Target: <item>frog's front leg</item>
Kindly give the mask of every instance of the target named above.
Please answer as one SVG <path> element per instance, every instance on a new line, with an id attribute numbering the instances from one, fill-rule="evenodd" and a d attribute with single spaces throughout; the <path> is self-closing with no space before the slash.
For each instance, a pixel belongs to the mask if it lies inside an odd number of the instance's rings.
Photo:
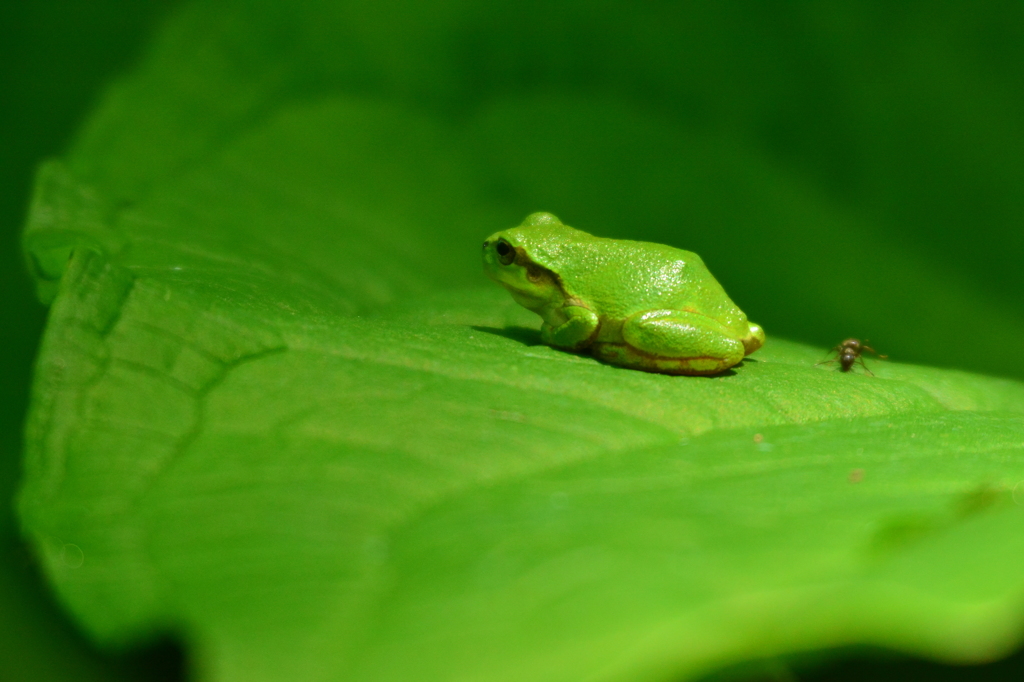
<path id="1" fill-rule="evenodd" d="M 716 374 L 737 364 L 745 355 L 744 343 L 719 322 L 698 313 L 673 310 L 653 310 L 635 314 L 626 320 L 622 329 L 623 344 L 597 344 L 594 351 L 596 355 L 614 363 L 650 371 L 674 374 L 701 375 Z"/>
<path id="2" fill-rule="evenodd" d="M 560 310 L 568 319 L 555 327 L 545 322 L 541 329 L 541 338 L 544 343 L 561 348 L 572 350 L 578 350 L 587 346 L 595 335 L 600 324 L 598 316 L 590 309 L 580 306 L 565 306 Z"/>

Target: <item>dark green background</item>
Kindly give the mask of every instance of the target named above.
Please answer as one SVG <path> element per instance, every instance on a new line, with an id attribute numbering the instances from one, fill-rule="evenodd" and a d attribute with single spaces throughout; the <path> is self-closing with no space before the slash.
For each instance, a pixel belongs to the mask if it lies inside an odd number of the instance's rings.
<path id="1" fill-rule="evenodd" d="M 166 648 L 136 657 L 104 657 L 94 651 L 63 617 L 42 583 L 26 546 L 20 542 L 11 504 L 19 469 L 22 424 L 26 408 L 32 362 L 45 317 L 45 308 L 36 301 L 21 255 L 19 237 L 35 166 L 43 158 L 63 153 L 77 127 L 107 80 L 130 66 L 158 21 L 173 4 L 167 1 L 36 2 L 19 0 L 0 4 L 0 256 L 0 343 L 2 368 L 0 394 L 0 494 L 5 501 L 0 516 L 0 680 L 143 680 L 181 677 L 178 652 Z"/>
<path id="2" fill-rule="evenodd" d="M 1006 331 L 1022 325 L 1024 180 L 1024 4 L 1010 2 L 985 4 L 918 2 L 892 6 L 886 3 L 759 3 L 703 6 L 686 15 L 694 22 L 693 42 L 670 52 L 693 63 L 683 86 L 669 93 L 644 93 L 666 115 L 700 130 L 713 130 L 784 166 L 853 218 L 845 229 L 826 224 L 815 238 L 841 252 L 851 244 L 901 249 L 985 297 L 991 311 L 1006 315 Z M 0 3 L 0 207 L 3 307 L 0 334 L 3 361 L 0 496 L 9 500 L 14 491 L 31 362 L 46 311 L 34 299 L 21 259 L 18 238 L 34 167 L 40 159 L 63 152 L 106 81 L 130 67 L 173 2 L 98 1 Z M 153 679 L 157 670 L 172 679 L 182 674 L 174 648 L 162 648 L 139 659 L 99 656 L 66 624 L 41 584 L 26 548 L 17 540 L 16 525 L 8 503 L 0 517 L 0 679 Z M 829 346 L 847 333 L 876 337 L 883 349 L 903 359 L 1024 377 L 1022 345 L 994 343 L 994 337 L 971 339 L 974 326 L 999 330 L 999 320 L 973 320 L 961 309 L 943 326 L 935 324 L 902 334 L 889 314 L 854 331 L 795 309 L 758 321 L 788 337 Z M 1017 659 L 979 669 L 961 670 L 911 662 L 833 664 L 814 673 L 824 679 L 858 679 L 885 673 L 896 679 L 982 679 L 1019 679 L 1024 659 Z M 687 245 L 712 262 L 737 299 L 768 310 L 772 281 L 747 279 L 725 256 L 730 246 L 709 232 Z M 866 262 L 860 278 L 819 282 L 826 300 L 884 300 L 893 284 L 879 279 Z M 547 73 L 541 58 L 536 64 L 479 64 L 480 88 L 487 89 L 495 72 L 507 83 L 564 82 L 566 74 Z M 576 64 L 570 76 L 589 86 L 587 64 Z M 585 218 L 600 208 L 572 206 L 569 213 Z M 509 41 L 517 40 L 516 17 L 507 18 Z M 457 117 L 457 102 L 438 103 Z"/>

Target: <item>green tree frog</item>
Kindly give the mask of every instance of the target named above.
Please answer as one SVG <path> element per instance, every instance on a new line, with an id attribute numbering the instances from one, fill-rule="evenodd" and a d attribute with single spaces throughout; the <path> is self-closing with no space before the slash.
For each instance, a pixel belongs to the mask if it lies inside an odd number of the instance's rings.
<path id="1" fill-rule="evenodd" d="M 549 346 L 576 351 L 588 349 L 596 358 L 611 364 L 653 372 L 687 375 L 712 375 L 730 368 L 762 346 L 766 337 L 760 325 L 749 322 L 696 254 L 665 245 L 634 241 L 600 238 L 566 225 L 551 213 L 533 213 L 520 226 L 495 233 L 483 242 L 483 263 L 486 274 L 509 291 L 516 302 L 542 317 L 541 338 Z"/>

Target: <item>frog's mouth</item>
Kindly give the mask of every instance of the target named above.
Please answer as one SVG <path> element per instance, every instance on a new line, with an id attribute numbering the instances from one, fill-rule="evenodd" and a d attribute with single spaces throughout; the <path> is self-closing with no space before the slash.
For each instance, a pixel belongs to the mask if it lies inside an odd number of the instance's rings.
<path id="1" fill-rule="evenodd" d="M 520 269 L 514 272 L 504 268 L 500 269 L 493 267 L 485 267 L 485 274 L 491 279 L 515 295 L 533 298 L 537 297 L 537 286 L 529 282 L 524 275 L 524 271 Z"/>
<path id="2" fill-rule="evenodd" d="M 507 275 L 507 267 L 499 263 L 493 245 L 493 241 L 487 240 L 483 242 L 483 265 L 485 274 L 493 280 L 504 285 L 504 279 L 503 275 Z"/>

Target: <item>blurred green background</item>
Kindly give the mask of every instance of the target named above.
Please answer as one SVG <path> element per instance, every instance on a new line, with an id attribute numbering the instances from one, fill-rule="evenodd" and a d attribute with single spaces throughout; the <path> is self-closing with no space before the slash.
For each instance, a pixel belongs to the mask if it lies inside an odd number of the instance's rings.
<path id="1" fill-rule="evenodd" d="M 27 547 L 20 541 L 11 503 L 20 467 L 22 428 L 28 396 L 31 367 L 45 317 L 45 309 L 36 299 L 23 262 L 19 239 L 35 166 L 43 158 L 63 153 L 76 129 L 107 80 L 130 67 L 157 22 L 173 4 L 167 1 L 130 2 L 105 0 L 82 2 L 18 0 L 0 4 L 0 240 L 0 341 L 2 369 L 0 391 L 0 496 L 5 500 L 0 515 L 0 680 L 122 680 L 181 679 L 180 654 L 170 645 L 133 657 L 102 656 L 92 649 L 65 619 L 43 584 Z"/>
<path id="2" fill-rule="evenodd" d="M 764 203 L 690 216 L 685 195 L 672 210 L 653 208 L 644 214 L 649 238 L 679 234 L 679 220 L 688 220 L 686 247 L 699 252 L 751 316 L 777 335 L 828 346 L 849 335 L 872 338 L 882 351 L 904 360 L 1024 378 L 1019 336 L 1024 330 L 1024 270 L 1018 265 L 1024 254 L 1024 75 L 1024 5 L 1015 2 L 971 3 L 764 3 L 686 5 L 670 33 L 686 41 L 667 41 L 652 33 L 645 54 L 622 54 L 622 40 L 593 45 L 594 27 L 580 27 L 578 35 L 528 25 L 543 2 L 483 19 L 499 26 L 507 44 L 478 46 L 473 35 L 462 36 L 451 59 L 474 84 L 476 99 L 506 87 L 543 96 L 587 92 L 626 93 L 648 113 L 690 133 L 679 145 L 714 139 L 709 149 L 735 151 L 709 165 L 706 182 L 715 184 L 718 172 L 735 181 L 738 166 L 765 192 Z M 34 168 L 40 159 L 62 153 L 107 81 L 130 68 L 174 2 L 12 2 L 0 6 L 0 194 L 3 372 L 0 495 L 9 500 L 14 491 L 31 362 L 46 312 L 34 299 L 21 259 L 18 238 Z M 96 654 L 59 615 L 20 541 L 9 503 L 0 516 L 0 679 L 149 679 L 181 676 L 181 663 L 172 646 L 130 661 Z M 616 224 L 636 218 L 617 209 L 614 193 L 573 186 L 574 174 L 551 159 L 536 176 L 559 204 L 530 208 L 553 210 L 581 228 L 613 236 Z M 834 664 L 813 674 L 825 679 L 854 679 L 885 674 L 904 679 L 1016 679 L 1024 668 L 1018 659 L 969 671 L 910 662 Z M 456 120 L 462 115 L 458 89 L 446 90 L 444 73 L 389 85 L 401 96 L 417 98 Z M 664 160 L 674 147 L 637 149 L 642 140 L 623 137 L 621 158 L 593 159 L 611 169 L 640 153 Z M 545 46 L 559 40 L 579 46 L 579 54 L 604 54 L 603 62 L 547 60 Z M 641 172 L 624 174 L 639 186 L 646 182 L 672 182 L 672 178 L 648 178 Z M 678 80 L 646 77 L 672 64 Z M 585 132 L 602 121 L 574 120 L 571 127 Z M 800 228 L 789 233 L 785 218 L 804 215 Z M 792 282 L 816 282 L 801 298 Z M 509 164 L 528 163 L 537 158 L 525 150 Z M 792 270 L 805 267 L 820 277 L 793 277 Z M 643 3 L 634 10 L 639 16 L 663 3 Z M 649 30 L 653 24 L 638 19 L 628 30 Z M 597 8 L 605 19 L 616 6 L 602 2 Z M 648 72 L 629 72 L 636 63 L 647 63 Z M 416 72 L 407 64 L 395 67 L 407 76 Z M 743 224 L 737 235 L 722 227 Z"/>

